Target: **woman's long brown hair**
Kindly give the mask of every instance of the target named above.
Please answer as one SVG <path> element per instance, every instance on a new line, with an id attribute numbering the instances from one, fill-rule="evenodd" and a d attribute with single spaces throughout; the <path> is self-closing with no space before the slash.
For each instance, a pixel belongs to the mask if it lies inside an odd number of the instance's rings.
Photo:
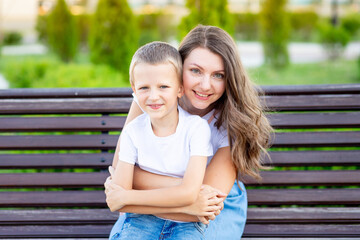
<path id="1" fill-rule="evenodd" d="M 262 153 L 268 154 L 266 149 L 269 147 L 269 141 L 273 130 L 264 114 L 264 110 L 260 102 L 259 96 L 259 92 L 249 78 L 240 60 L 239 52 L 235 43 L 231 36 L 226 32 L 220 28 L 212 26 L 207 26 L 199 25 L 189 32 L 180 45 L 179 50 L 183 62 L 193 49 L 200 47 L 205 48 L 222 57 L 225 69 L 225 75 L 226 89 L 222 97 L 214 103 L 214 107 L 219 114 L 219 116 L 215 124 L 218 129 L 222 125 L 227 128 L 231 152 L 232 160 L 237 172 L 237 179 L 241 179 L 243 176 L 248 175 L 260 180 L 261 178 L 259 172 L 263 168 L 261 160 Z"/>

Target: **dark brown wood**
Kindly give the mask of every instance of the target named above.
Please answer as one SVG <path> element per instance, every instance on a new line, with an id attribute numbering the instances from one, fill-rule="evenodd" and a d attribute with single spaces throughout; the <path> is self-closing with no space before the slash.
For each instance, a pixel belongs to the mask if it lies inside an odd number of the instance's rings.
<path id="1" fill-rule="evenodd" d="M 251 186 L 251 185 L 268 186 L 356 186 L 360 185 L 360 171 L 356 170 L 336 171 L 328 171 L 324 170 L 320 171 L 312 171 L 269 171 L 261 172 L 262 180 L 259 184 L 255 179 L 249 177 L 244 179 L 245 184 Z"/>
<path id="2" fill-rule="evenodd" d="M 53 99 L 0 99 L 0 114 L 54 114 L 60 113 L 73 114 L 98 113 L 127 113 L 133 98 L 97 98 L 59 99 Z"/>
<path id="3" fill-rule="evenodd" d="M 290 167 L 297 166 L 360 166 L 360 150 L 338 150 L 336 151 L 270 151 L 269 153 L 271 161 L 267 157 L 263 157 L 266 159 L 266 164 L 270 166 Z"/>
<path id="4" fill-rule="evenodd" d="M 313 207 L 282 208 L 274 208 L 269 207 L 265 208 L 249 208 L 247 214 L 247 224 L 252 223 L 262 224 L 275 223 L 285 223 L 289 224 L 298 223 L 316 224 L 331 223 L 335 224 L 344 223 L 350 224 L 353 223 L 360 223 L 360 208 L 356 207 Z"/>
<path id="5" fill-rule="evenodd" d="M 360 192 L 359 188 L 351 188 L 347 189 L 343 188 L 344 189 L 248 189 L 248 200 L 250 205 L 295 205 L 293 204 L 302 205 L 313 205 L 317 204 L 326 205 L 360 205 Z"/>
<path id="6" fill-rule="evenodd" d="M 324 171 L 268 171 L 260 173 L 263 179 L 260 183 L 251 178 L 245 178 L 245 184 L 248 186 L 260 185 L 261 186 L 352 186 L 360 185 L 360 172 L 355 170 L 339 171 Z M 33 188 L 52 187 L 74 188 L 79 187 L 102 187 L 109 174 L 108 172 L 93 172 L 91 173 L 24 173 L 4 174 L 0 174 L 0 187 L 14 188 L 15 187 L 29 187 Z"/>
<path id="7" fill-rule="evenodd" d="M 103 190 L 95 191 L 84 191 L 80 190 L 78 191 L 38 191 L 16 192 L 0 192 L 0 207 L 100 207 L 104 208 L 108 206 L 106 206 L 105 198 L 105 194 Z"/>
<path id="8" fill-rule="evenodd" d="M 360 131 L 345 131 L 343 132 L 286 132 L 276 133 L 275 139 L 272 147 L 347 147 L 360 146 Z"/>
<path id="9" fill-rule="evenodd" d="M 336 113 L 311 113 L 285 114 L 287 113 L 279 114 L 268 114 L 267 116 L 269 119 L 271 124 L 274 128 L 283 129 L 308 128 L 355 128 L 360 127 L 360 112 L 344 112 L 340 113 L 338 112 Z"/>
<path id="10" fill-rule="evenodd" d="M 25 239 L 31 237 L 32 239 L 37 238 L 70 238 L 74 239 L 87 238 L 98 238 L 102 237 L 104 238 L 108 238 L 113 224 L 90 224 L 86 225 L 62 225 L 58 226 L 50 225 L 36 225 L 14 226 L 2 226 L 0 232 L 0 238 L 12 238 Z"/>
<path id="11" fill-rule="evenodd" d="M 28 88 L 24 89 L 18 88 L 16 89 L 12 89 L 0 90 L 0 99 L 11 98 L 45 98 L 99 98 L 103 97 L 105 98 L 112 97 L 116 97 L 123 98 L 132 97 L 132 92 L 133 92 L 131 88 L 57 88 L 53 88 L 45 89 L 47 88 L 30 89 Z"/>
<path id="12" fill-rule="evenodd" d="M 309 224 L 298 225 L 288 224 L 246 224 L 243 237 L 307 237 L 327 237 L 331 238 L 342 237 L 360 237 L 360 224 L 352 224 L 330 225 L 323 224 L 319 225 Z"/>
<path id="13" fill-rule="evenodd" d="M 101 135 L 44 135 L 36 136 L 32 135 L 20 136 L 0 136 L 0 149 L 15 150 L 20 149 L 24 150 L 45 149 L 114 149 L 116 145 L 118 139 L 118 135 L 108 135 L 105 134 Z"/>
<path id="14" fill-rule="evenodd" d="M 266 96 L 262 98 L 262 102 L 272 111 L 310 111 L 341 110 L 360 110 L 360 94 L 348 94 L 346 95 L 307 95 L 285 96 Z"/>
<path id="15" fill-rule="evenodd" d="M 15 117 L 6 117 L 0 118 L 0 131 L 7 132 L 31 132 L 36 131 L 40 132 L 55 131 L 119 131 L 123 128 L 126 118 L 127 117 L 108 117 L 104 116 L 102 117 L 21 117 L 23 118 Z"/>
<path id="16" fill-rule="evenodd" d="M 322 84 L 320 85 L 279 85 L 265 86 L 261 86 L 261 89 L 268 95 L 312 95 L 317 94 L 315 95 L 332 94 L 360 94 L 360 84 Z"/>
<path id="17" fill-rule="evenodd" d="M 74 188 L 97 187 L 102 187 L 106 179 L 110 174 L 107 172 L 102 172 L 80 173 L 72 173 L 60 172 L 58 173 L 24 173 L 4 174 L 0 174 L 0 187 L 16 187 L 20 188 L 25 187 L 37 188 L 50 187 Z"/>
<path id="18" fill-rule="evenodd" d="M 23 169 L 58 168 L 83 168 L 104 169 L 112 164 L 113 157 L 114 153 L 105 153 L 83 154 L 73 154 L 67 153 L 65 154 L 0 154 L 0 169 Z"/>
<path id="19" fill-rule="evenodd" d="M 113 224 L 117 219 L 120 213 L 116 212 L 112 212 L 108 209 L 44 209 L 28 210 L 1 210 L 0 219 L 0 225 L 19 225 L 32 223 L 33 224 L 42 224 L 46 225 L 51 224 L 62 224 L 66 225 L 83 224 Z M 1 230 L 0 235 L 1 237 Z"/>

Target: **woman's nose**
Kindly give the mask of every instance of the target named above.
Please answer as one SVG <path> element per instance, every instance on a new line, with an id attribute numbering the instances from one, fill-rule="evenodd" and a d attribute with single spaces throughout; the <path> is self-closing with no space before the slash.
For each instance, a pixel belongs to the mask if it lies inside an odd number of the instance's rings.
<path id="1" fill-rule="evenodd" d="M 204 76 L 200 83 L 201 90 L 206 91 L 210 89 L 211 87 L 211 77 L 207 75 L 204 75 Z"/>

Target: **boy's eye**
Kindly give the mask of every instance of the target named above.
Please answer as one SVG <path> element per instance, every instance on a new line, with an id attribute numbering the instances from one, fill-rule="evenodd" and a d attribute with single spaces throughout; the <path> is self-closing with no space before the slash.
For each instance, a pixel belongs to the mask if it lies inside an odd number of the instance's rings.
<path id="1" fill-rule="evenodd" d="M 147 87 L 139 87 L 139 90 L 147 90 L 149 88 Z"/>
<path id="2" fill-rule="evenodd" d="M 164 89 L 169 87 L 166 85 L 162 85 L 161 84 L 160 88 Z"/>
<path id="3" fill-rule="evenodd" d="M 222 79 L 224 78 L 224 74 L 220 73 L 215 73 L 213 76 L 215 77 L 213 78 Z"/>

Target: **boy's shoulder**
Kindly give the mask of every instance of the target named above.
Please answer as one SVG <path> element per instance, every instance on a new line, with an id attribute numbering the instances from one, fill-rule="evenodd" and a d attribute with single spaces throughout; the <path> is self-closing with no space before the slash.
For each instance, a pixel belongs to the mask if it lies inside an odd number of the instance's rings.
<path id="1" fill-rule="evenodd" d="M 135 118 L 129 123 L 124 127 L 124 130 L 129 131 L 138 131 L 140 129 L 144 129 L 144 128 L 146 125 L 146 120 L 148 116 L 146 113 L 143 113 Z"/>

